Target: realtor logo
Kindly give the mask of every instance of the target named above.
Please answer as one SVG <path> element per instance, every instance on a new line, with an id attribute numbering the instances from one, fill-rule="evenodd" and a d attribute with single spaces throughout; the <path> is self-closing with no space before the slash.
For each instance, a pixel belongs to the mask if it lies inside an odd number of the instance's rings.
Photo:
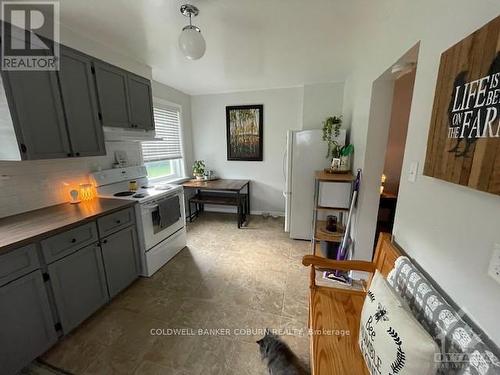
<path id="1" fill-rule="evenodd" d="M 1 56 L 1 70 L 21 70 L 26 71 L 59 70 L 59 1 L 2 1 Z"/>

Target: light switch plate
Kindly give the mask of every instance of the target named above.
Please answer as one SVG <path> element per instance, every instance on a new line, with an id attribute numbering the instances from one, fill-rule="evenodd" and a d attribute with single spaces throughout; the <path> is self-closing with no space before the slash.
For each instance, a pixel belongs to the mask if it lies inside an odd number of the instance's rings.
<path id="1" fill-rule="evenodd" d="M 408 177 L 408 181 L 411 182 L 415 182 L 417 177 L 418 167 L 418 161 L 413 161 L 412 163 L 411 161 L 410 168 Z"/>
<path id="2" fill-rule="evenodd" d="M 488 270 L 488 275 L 494 279 L 499 283 L 500 283 L 500 244 L 495 244 L 492 256 L 490 260 L 490 262 Z"/>

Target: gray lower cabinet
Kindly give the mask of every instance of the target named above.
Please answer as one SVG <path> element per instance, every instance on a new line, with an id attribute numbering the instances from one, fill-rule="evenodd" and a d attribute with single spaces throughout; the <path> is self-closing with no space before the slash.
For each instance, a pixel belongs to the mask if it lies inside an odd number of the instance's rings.
<path id="1" fill-rule="evenodd" d="M 58 312 L 64 334 L 68 333 L 109 300 L 101 252 L 101 248 L 97 245 L 90 245 L 49 265 L 48 270 Z"/>
<path id="2" fill-rule="evenodd" d="M 104 140 L 104 136 L 102 126 L 99 119 L 99 111 L 93 73 L 92 72 L 92 61 L 90 57 L 64 46 L 60 46 L 60 64 L 59 79 L 63 101 L 71 147 L 73 156 L 94 156 L 106 154 Z"/>
<path id="3" fill-rule="evenodd" d="M 94 62 L 99 105 L 101 113 L 103 126 L 127 128 L 131 127 L 128 97 L 127 80 L 127 72 L 112 65 L 100 62 Z"/>
<path id="4" fill-rule="evenodd" d="M 149 80 L 129 73 L 128 76 L 128 86 L 130 109 L 131 121 L 134 128 L 149 130 L 154 130 L 155 128 L 153 116 L 153 108 L 151 88 L 151 84 Z"/>
<path id="5" fill-rule="evenodd" d="M 23 160 L 62 158 L 72 156 L 65 121 L 56 72 L 52 71 L 3 71 L 2 75 L 12 118 L 15 127 L 19 146 Z"/>
<path id="6" fill-rule="evenodd" d="M 135 227 L 131 226 L 107 237 L 101 241 L 102 252 L 110 297 L 112 298 L 129 285 L 139 276 L 139 269 L 138 248 Z"/>
<path id="7" fill-rule="evenodd" d="M 57 336 L 46 291 L 40 270 L 36 270 L 1 287 L 0 292 L 0 374 L 15 374 L 30 362 L 50 348 L 57 340 Z"/>

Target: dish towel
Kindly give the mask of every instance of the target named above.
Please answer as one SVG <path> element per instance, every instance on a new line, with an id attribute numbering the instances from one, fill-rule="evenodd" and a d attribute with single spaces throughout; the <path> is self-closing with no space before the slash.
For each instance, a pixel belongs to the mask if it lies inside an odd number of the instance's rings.
<path id="1" fill-rule="evenodd" d="M 167 227 L 171 225 L 177 221 L 181 217 L 180 208 L 179 198 L 177 195 L 166 200 L 159 202 L 158 207 L 159 205 L 160 226 L 162 229 Z"/>

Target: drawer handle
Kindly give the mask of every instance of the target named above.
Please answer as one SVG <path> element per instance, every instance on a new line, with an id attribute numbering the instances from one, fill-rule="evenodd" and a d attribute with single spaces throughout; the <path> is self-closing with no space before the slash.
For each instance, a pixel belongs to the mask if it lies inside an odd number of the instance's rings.
<path id="1" fill-rule="evenodd" d="M 121 220 L 116 220 L 116 224 L 120 224 L 121 222 Z"/>
<path id="2" fill-rule="evenodd" d="M 77 240 L 74 238 L 71 240 L 71 243 L 76 243 Z"/>

